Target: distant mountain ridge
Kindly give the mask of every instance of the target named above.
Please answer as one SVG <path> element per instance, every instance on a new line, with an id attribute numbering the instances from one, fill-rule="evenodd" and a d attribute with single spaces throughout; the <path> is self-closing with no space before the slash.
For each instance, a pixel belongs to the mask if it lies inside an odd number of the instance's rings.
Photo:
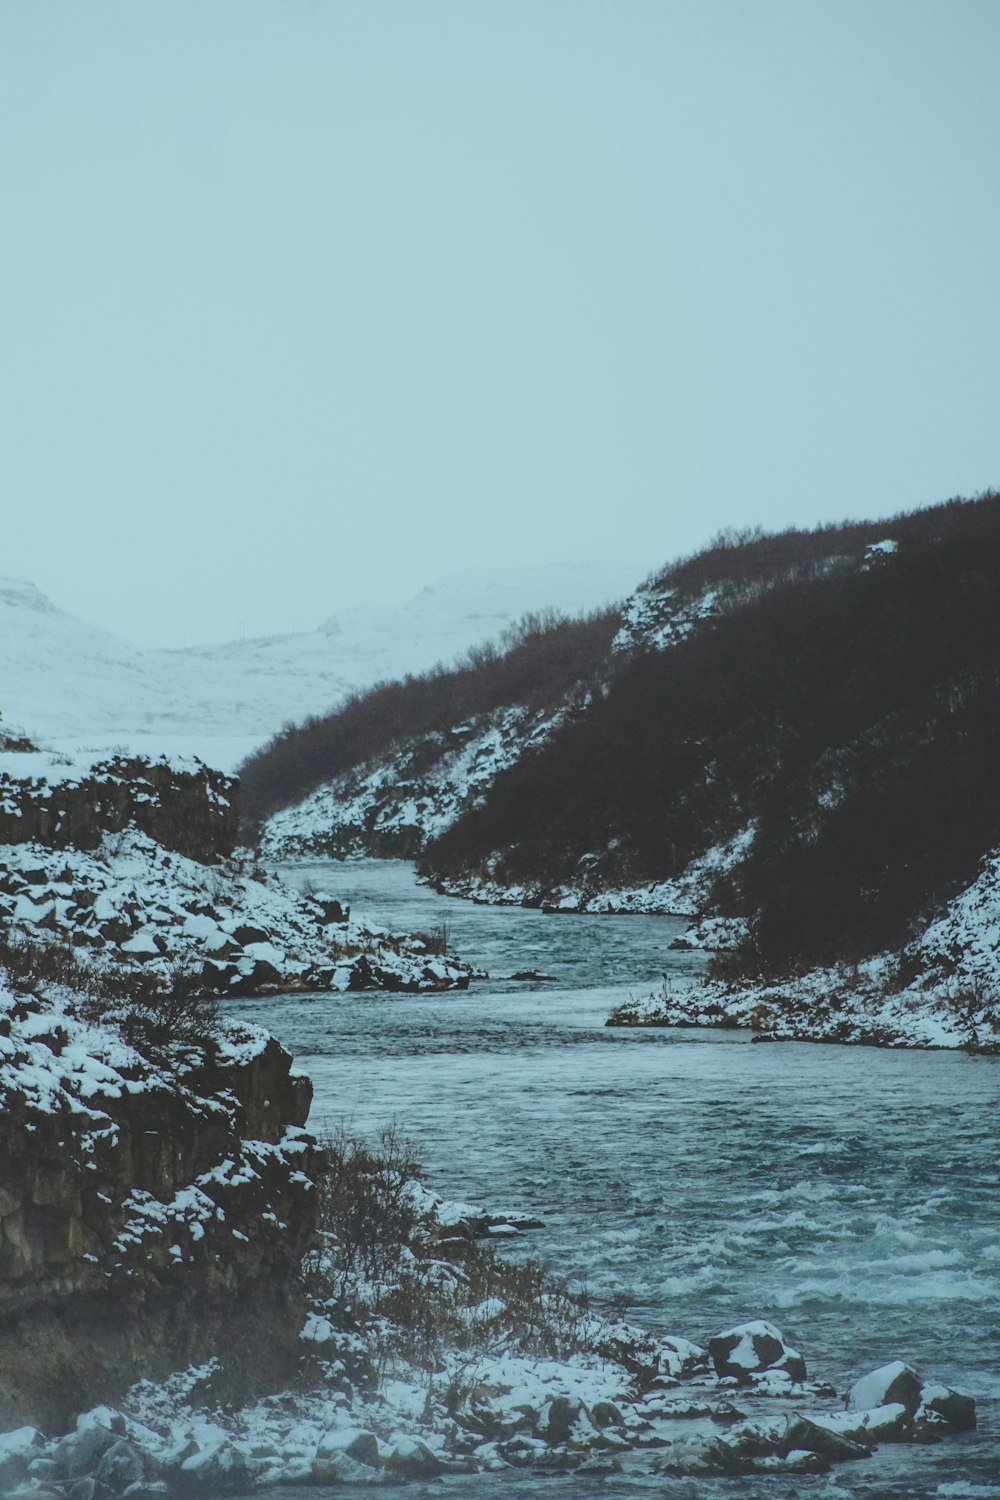
<path id="1" fill-rule="evenodd" d="M 0 578 L 0 708 L 6 721 L 24 726 L 29 737 L 59 746 L 86 740 L 150 751 L 194 751 L 227 770 L 287 722 L 329 710 L 350 691 L 452 659 L 501 630 L 526 611 L 553 608 L 572 613 L 623 595 L 635 580 L 633 570 L 612 564 L 558 565 L 472 571 L 442 580 L 397 603 L 360 605 L 334 615 L 315 631 L 178 650 L 144 649 L 62 611 L 30 581 Z"/>

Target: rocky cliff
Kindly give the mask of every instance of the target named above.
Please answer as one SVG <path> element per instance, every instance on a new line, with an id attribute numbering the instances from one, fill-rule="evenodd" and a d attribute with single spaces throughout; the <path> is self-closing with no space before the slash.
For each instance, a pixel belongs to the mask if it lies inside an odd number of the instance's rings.
<path id="1" fill-rule="evenodd" d="M 126 1043 L 114 1026 L 81 1020 L 73 1006 L 0 991 L 0 1406 L 0 1429 L 26 1420 L 58 1427 L 89 1401 L 115 1398 L 135 1378 L 161 1376 L 189 1361 L 226 1355 L 249 1335 L 265 1337 L 278 1362 L 302 1322 L 298 1269 L 313 1232 L 317 1147 L 304 1128 L 311 1095 L 309 1081 L 291 1074 L 289 1055 L 265 1032 L 229 1025 L 199 1044 L 156 1051 Z"/>
<path id="2" fill-rule="evenodd" d="M 237 817 L 234 804 L 235 781 L 193 759 L 149 759 L 116 755 L 81 767 L 61 766 L 46 756 L 19 755 L 16 771 L 0 769 L 0 844 L 38 843 L 51 848 L 95 850 L 105 837 L 135 827 L 163 847 L 201 861 L 212 861 L 232 853 L 237 839 Z"/>

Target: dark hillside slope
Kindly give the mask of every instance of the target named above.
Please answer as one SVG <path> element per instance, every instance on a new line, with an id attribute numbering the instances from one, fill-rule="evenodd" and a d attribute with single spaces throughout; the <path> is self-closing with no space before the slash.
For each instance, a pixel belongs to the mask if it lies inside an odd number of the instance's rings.
<path id="1" fill-rule="evenodd" d="M 591 689 L 617 671 L 634 654 L 683 638 L 704 616 L 759 597 L 773 587 L 795 580 L 809 580 L 833 570 L 855 571 L 864 563 L 867 548 L 892 534 L 892 522 L 834 524 L 804 532 L 723 534 L 712 546 L 653 575 L 635 594 L 624 619 L 617 609 L 570 621 L 547 612 L 528 617 L 493 644 L 474 649 L 463 662 L 352 694 L 337 711 L 286 727 L 241 766 L 241 812 L 246 834 L 255 838 L 266 818 L 301 801 L 319 787 L 363 765 L 386 759 L 396 747 L 434 734 L 449 736 L 460 723 L 512 706 L 551 710 L 577 688 Z M 431 744 L 421 746 L 420 757 L 434 753 Z"/>
<path id="2" fill-rule="evenodd" d="M 915 915 L 975 876 L 978 859 L 1000 839 L 1000 496 L 991 494 L 973 502 L 957 502 L 861 530 L 860 542 L 880 535 L 898 544 L 859 569 L 818 564 L 710 619 L 670 650 L 639 653 L 611 677 L 586 714 L 496 779 L 482 801 L 427 848 L 428 865 L 443 877 L 487 873 L 497 882 L 573 882 L 583 867 L 608 884 L 658 880 L 678 874 L 691 858 L 754 821 L 758 832 L 748 859 L 714 893 L 722 910 L 750 912 L 761 959 L 777 967 L 855 957 L 904 940 Z M 750 574 L 751 557 L 735 546 L 731 560 Z M 773 552 L 773 539 L 754 539 L 748 550 Z"/>
<path id="3" fill-rule="evenodd" d="M 388 753 L 398 744 L 436 730 L 448 731 L 466 718 L 512 704 L 543 705 L 558 699 L 578 683 L 588 683 L 605 663 L 620 616 L 613 609 L 572 621 L 549 613 L 530 615 L 502 637 L 498 648 L 488 644 L 476 649 L 455 668 L 439 667 L 426 674 L 379 685 L 365 693 L 353 694 L 337 712 L 287 727 L 240 768 L 242 815 L 246 831 L 252 836 L 270 814 L 300 800 L 332 777 Z"/>

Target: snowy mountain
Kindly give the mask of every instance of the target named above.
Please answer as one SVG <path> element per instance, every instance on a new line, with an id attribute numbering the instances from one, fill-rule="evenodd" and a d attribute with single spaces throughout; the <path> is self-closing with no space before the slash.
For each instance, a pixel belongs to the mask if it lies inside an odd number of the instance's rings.
<path id="1" fill-rule="evenodd" d="M 349 691 L 455 659 L 477 644 L 494 637 L 527 612 L 551 608 L 574 615 L 622 597 L 634 584 L 639 570 L 621 565 L 594 563 L 467 571 L 444 579 L 399 602 L 365 604 L 335 614 L 314 631 L 183 650 L 143 649 L 59 609 L 32 582 L 0 577 L 0 707 L 6 725 L 23 725 L 30 737 L 61 749 L 126 746 L 134 751 L 196 753 L 221 769 L 229 769 L 286 723 L 330 710 Z"/>

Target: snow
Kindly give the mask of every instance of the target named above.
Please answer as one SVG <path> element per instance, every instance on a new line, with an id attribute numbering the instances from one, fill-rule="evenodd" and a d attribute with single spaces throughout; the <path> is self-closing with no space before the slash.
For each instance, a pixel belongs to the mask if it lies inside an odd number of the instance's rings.
<path id="1" fill-rule="evenodd" d="M 311 632 L 169 651 L 140 648 L 59 609 L 29 582 L 0 578 L 0 630 L 6 647 L 0 664 L 0 707 L 6 720 L 23 722 L 31 739 L 74 754 L 104 755 L 112 748 L 142 753 L 193 753 L 227 772 L 286 724 L 331 709 L 350 691 L 451 661 L 509 626 L 527 612 L 554 608 L 573 615 L 621 599 L 633 585 L 638 570 L 611 562 L 471 570 L 444 578 L 401 602 L 368 604 L 339 612 Z"/>
<path id="2" fill-rule="evenodd" d="M 907 1373 L 907 1366 L 901 1361 L 895 1361 L 881 1367 L 859 1380 L 851 1387 L 846 1400 L 848 1412 L 868 1411 L 882 1406 L 885 1402 L 886 1394 L 895 1381 Z"/>
<path id="3" fill-rule="evenodd" d="M 720 589 L 711 589 L 692 597 L 681 597 L 675 588 L 654 584 L 647 584 L 636 591 L 627 601 L 623 611 L 622 624 L 614 640 L 612 649 L 617 652 L 641 650 L 664 650 L 688 638 L 704 622 L 721 613 L 729 601 Z"/>
<path id="4" fill-rule="evenodd" d="M 96 850 L 54 850 L 38 844 L 0 845 L 0 870 L 6 872 L 6 891 L 0 891 L 0 918 L 35 942 L 73 942 L 79 959 L 94 970 L 115 972 L 123 956 L 167 977 L 177 969 L 203 978 L 206 985 L 230 994 L 263 986 L 343 990 L 358 979 L 358 964 L 365 957 L 378 967 L 381 988 L 446 988 L 467 981 L 467 968 L 454 958 L 430 959 L 420 944 L 369 925 L 360 913 L 343 924 L 327 923 L 322 906 L 240 857 L 210 865 L 165 850 L 145 834 L 129 829 L 105 839 Z"/>
<path id="5" fill-rule="evenodd" d="M 264 857 L 271 860 L 298 859 L 330 851 L 338 854 L 364 852 L 373 838 L 419 836 L 420 842 L 438 835 L 470 806 L 495 777 L 553 734 L 583 704 L 575 694 L 558 705 L 539 712 L 516 706 L 471 720 L 443 735 L 437 733 L 416 737 L 394 750 L 388 760 L 346 772 L 318 789 L 302 802 L 271 817 L 263 830 L 260 847 Z"/>
<path id="6" fill-rule="evenodd" d="M 596 914 L 665 914 L 696 917 L 707 901 L 712 881 L 720 874 L 732 869 L 748 854 L 756 833 L 756 824 L 750 823 L 725 842 L 711 847 L 691 861 L 680 875 L 671 879 L 630 887 L 607 887 L 596 876 L 583 876 L 578 883 L 548 887 L 537 884 L 505 885 L 487 876 L 446 877 L 440 881 L 441 889 L 448 894 L 496 905 L 541 905 L 544 910 Z M 701 923 L 685 935 L 688 947 L 729 947 L 744 934 L 745 924 L 739 919 L 724 923 L 718 919 Z M 276 830 L 280 827 L 278 814 L 270 826 Z"/>
<path id="7" fill-rule="evenodd" d="M 857 964 L 815 969 L 783 980 L 768 981 L 672 983 L 645 999 L 632 999 L 614 1012 L 608 1024 L 631 1026 L 746 1026 L 770 1040 L 805 1040 L 899 1047 L 993 1050 L 1000 1048 L 1000 1012 L 996 1000 L 982 996 L 970 998 L 954 977 L 939 981 L 930 969 L 905 988 L 897 987 L 898 954 L 886 953 Z"/>

